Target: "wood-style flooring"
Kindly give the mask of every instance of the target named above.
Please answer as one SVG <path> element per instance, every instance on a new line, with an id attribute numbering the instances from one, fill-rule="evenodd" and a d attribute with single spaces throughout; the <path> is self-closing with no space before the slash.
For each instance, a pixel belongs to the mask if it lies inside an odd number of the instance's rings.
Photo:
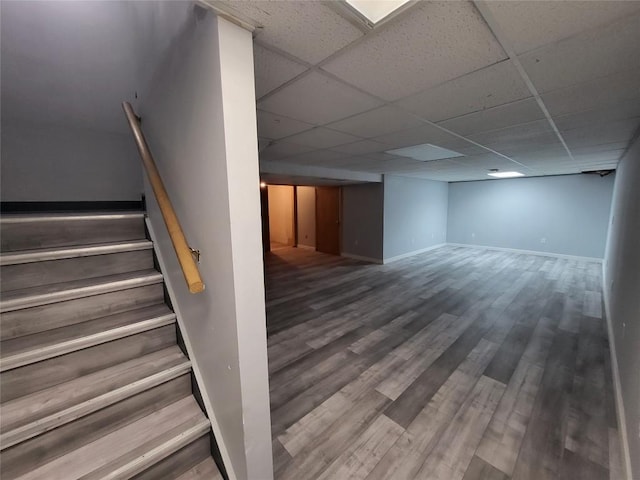
<path id="1" fill-rule="evenodd" d="M 608 344 L 601 297 L 601 264 L 593 262 L 448 246 L 385 265 L 373 265 L 293 247 L 266 254 L 267 313 L 271 405 L 275 478 L 281 480 L 348 479 L 537 480 L 590 480 L 619 479 L 621 466 Z"/>

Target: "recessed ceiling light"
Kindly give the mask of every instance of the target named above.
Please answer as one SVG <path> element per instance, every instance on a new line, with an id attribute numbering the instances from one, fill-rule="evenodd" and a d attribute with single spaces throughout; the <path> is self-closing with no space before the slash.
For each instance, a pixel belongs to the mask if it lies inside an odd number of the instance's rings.
<path id="1" fill-rule="evenodd" d="M 410 1 L 411 0 L 345 0 L 345 1 L 367 19 L 374 24 L 379 22 L 398 9 Z"/>
<path id="2" fill-rule="evenodd" d="M 519 172 L 514 171 L 498 172 L 500 171 L 496 172 L 492 172 L 488 173 L 488 175 L 493 177 L 500 178 L 505 178 L 520 177 L 525 175 Z"/>
<path id="3" fill-rule="evenodd" d="M 422 144 L 409 147 L 386 151 L 388 154 L 406 157 L 421 161 L 430 161 L 464 156 L 463 154 L 450 150 L 430 144 Z"/>

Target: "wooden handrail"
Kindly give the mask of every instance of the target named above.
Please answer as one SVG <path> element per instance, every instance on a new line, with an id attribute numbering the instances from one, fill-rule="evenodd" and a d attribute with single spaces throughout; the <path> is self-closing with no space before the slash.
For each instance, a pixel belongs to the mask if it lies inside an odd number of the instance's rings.
<path id="1" fill-rule="evenodd" d="M 205 287 L 196 263 L 193 257 L 194 253 L 199 256 L 199 252 L 189 247 L 184 234 L 163 183 L 140 126 L 140 121 L 129 102 L 123 102 L 122 106 L 135 139 L 137 147 L 157 201 L 183 273 L 190 293 L 201 293 Z"/>

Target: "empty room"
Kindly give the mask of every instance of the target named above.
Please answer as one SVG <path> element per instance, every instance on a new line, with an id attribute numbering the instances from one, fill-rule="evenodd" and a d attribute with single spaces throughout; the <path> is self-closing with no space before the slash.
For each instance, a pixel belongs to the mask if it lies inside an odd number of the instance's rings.
<path id="1" fill-rule="evenodd" d="M 425 0 L 235 1 L 1 1 L 1 44 L 0 465 L 3 479 L 133 478 L 138 479 L 321 480 L 629 480 L 640 479 L 640 68 L 640 1 L 429 1 Z"/>

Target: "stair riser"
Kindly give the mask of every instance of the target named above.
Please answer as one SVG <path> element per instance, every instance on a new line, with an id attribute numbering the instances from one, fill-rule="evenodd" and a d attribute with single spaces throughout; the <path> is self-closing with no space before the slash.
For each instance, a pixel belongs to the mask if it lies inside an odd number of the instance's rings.
<path id="1" fill-rule="evenodd" d="M 188 374 L 180 377 L 68 424 L 12 447 L 2 452 L 2 467 L 3 479 L 13 479 L 46 463 L 51 460 L 74 450 L 191 394 L 191 382 Z"/>
<path id="2" fill-rule="evenodd" d="M 123 218 L 111 219 L 89 219 L 45 220 L 13 223 L 9 221 L 4 221 L 0 224 L 2 228 L 1 251 L 3 252 L 103 243 L 145 239 L 144 220 L 142 216 L 127 217 Z"/>
<path id="3" fill-rule="evenodd" d="M 161 349 L 166 348 L 176 343 L 176 325 L 169 325 L 96 346 L 4 372 L 0 376 L 1 389 L 0 394 L 0 401 L 4 402 L 71 380 L 80 376 L 89 374 Z"/>
<path id="4" fill-rule="evenodd" d="M 153 258 L 152 249 L 135 251 L 47 261 L 3 266 L 2 271 L 2 282 L 0 286 L 0 291 L 8 291 L 50 284 L 105 276 L 149 269 L 153 268 Z"/>
<path id="5" fill-rule="evenodd" d="M 41 306 L 28 308 L 5 313 L 0 318 L 0 335 L 2 340 L 28 335 L 83 322 L 131 310 L 164 302 L 164 293 L 163 284 L 160 283 L 141 287 L 123 290 Z"/>
<path id="6" fill-rule="evenodd" d="M 151 480 L 175 478 L 203 461 L 207 458 L 211 456 L 210 440 L 208 435 L 200 438 L 143 472 L 133 477 L 133 480 Z"/>

